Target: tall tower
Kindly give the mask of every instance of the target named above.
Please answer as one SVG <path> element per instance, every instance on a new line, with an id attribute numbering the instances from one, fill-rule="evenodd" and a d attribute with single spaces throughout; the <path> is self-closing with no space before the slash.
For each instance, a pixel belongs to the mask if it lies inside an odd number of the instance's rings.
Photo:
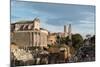
<path id="1" fill-rule="evenodd" d="M 64 37 L 68 36 L 67 35 L 67 29 L 65 24 L 64 26 Z"/>
<path id="2" fill-rule="evenodd" d="M 71 28 L 71 24 L 69 24 L 68 30 L 68 34 L 70 41 L 72 39 Z"/>
<path id="3" fill-rule="evenodd" d="M 40 28 L 40 22 L 39 18 L 36 17 L 33 21 L 34 21 L 34 29 L 35 29 L 39 30 Z"/>

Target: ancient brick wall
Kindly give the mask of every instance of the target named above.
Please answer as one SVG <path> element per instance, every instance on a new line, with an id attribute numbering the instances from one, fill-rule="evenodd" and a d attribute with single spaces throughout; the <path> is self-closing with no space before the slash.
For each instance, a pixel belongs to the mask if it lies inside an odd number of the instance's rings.
<path id="1" fill-rule="evenodd" d="M 27 32 L 29 31 L 25 32 L 27 31 L 24 32 L 20 31 L 22 32 L 16 31 L 18 32 L 14 32 L 12 36 L 11 34 L 11 42 L 13 42 L 17 44 L 18 46 L 23 48 L 24 47 L 38 46 L 42 47 L 45 46 L 46 48 L 47 44 L 47 34 L 46 34 L 42 32 L 38 33 L 34 32 Z"/>
<path id="2" fill-rule="evenodd" d="M 47 34 L 41 32 L 40 35 L 40 44 L 41 42 L 40 46 L 45 46 L 46 48 L 47 44 Z"/>
<path id="3" fill-rule="evenodd" d="M 25 46 L 23 47 L 28 46 L 31 44 L 30 39 L 30 33 L 28 32 L 14 32 L 12 36 L 11 35 L 12 41 L 13 42 L 14 42 L 20 47 L 22 47 Z"/>

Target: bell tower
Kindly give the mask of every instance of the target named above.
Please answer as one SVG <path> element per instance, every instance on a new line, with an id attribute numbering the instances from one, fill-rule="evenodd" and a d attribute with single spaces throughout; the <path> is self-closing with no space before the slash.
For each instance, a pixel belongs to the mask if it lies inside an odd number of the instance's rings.
<path id="1" fill-rule="evenodd" d="M 64 27 L 64 37 L 67 37 L 67 28 L 65 24 Z"/>
<path id="2" fill-rule="evenodd" d="M 40 30 L 40 22 L 39 18 L 36 17 L 33 21 L 34 21 L 33 25 L 34 23 L 34 29 L 39 30 Z"/>
<path id="3" fill-rule="evenodd" d="M 71 28 L 71 24 L 69 24 L 68 30 L 68 34 L 70 41 L 72 39 Z"/>

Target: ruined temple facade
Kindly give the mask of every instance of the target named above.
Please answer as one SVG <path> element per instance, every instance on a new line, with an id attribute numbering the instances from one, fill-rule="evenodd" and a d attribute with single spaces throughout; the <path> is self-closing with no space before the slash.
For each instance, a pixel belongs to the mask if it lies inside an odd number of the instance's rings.
<path id="1" fill-rule="evenodd" d="M 40 28 L 40 22 L 39 18 L 36 18 L 32 21 L 22 21 L 14 23 L 11 24 L 11 42 L 13 42 L 17 44 L 18 46 L 22 48 L 27 47 L 47 47 L 47 41 L 48 31 L 46 29 Z"/>

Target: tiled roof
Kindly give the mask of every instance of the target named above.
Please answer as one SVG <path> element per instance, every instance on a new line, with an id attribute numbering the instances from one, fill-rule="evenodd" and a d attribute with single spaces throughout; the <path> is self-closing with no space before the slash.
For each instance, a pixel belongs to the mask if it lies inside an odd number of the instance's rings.
<path id="1" fill-rule="evenodd" d="M 11 23 L 14 24 L 29 24 L 34 22 L 32 21 L 19 21 L 15 23 Z"/>

